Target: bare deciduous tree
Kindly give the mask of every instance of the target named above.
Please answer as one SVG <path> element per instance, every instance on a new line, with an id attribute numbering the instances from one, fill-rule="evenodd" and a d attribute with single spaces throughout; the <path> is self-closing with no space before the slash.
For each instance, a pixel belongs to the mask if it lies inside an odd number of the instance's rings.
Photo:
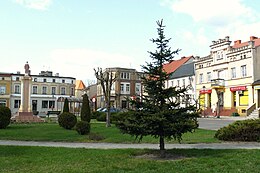
<path id="1" fill-rule="evenodd" d="M 106 110 L 107 108 L 106 117 L 106 127 L 110 127 L 111 126 L 110 119 L 110 114 L 111 116 L 110 109 L 111 105 L 110 104 L 111 89 L 112 85 L 116 79 L 116 75 L 115 74 L 113 75 L 112 71 L 108 69 L 107 69 L 103 72 L 102 68 L 96 68 L 98 69 L 94 69 L 96 78 L 97 78 L 98 84 L 99 82 L 102 88 L 105 100 Z"/>

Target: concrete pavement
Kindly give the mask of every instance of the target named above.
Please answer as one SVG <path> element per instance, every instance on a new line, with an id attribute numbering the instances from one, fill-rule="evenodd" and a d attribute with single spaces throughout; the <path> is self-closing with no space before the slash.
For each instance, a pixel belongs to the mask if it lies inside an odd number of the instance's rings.
<path id="1" fill-rule="evenodd" d="M 128 148 L 139 149 L 159 149 L 159 144 L 149 144 L 145 143 L 139 144 L 133 144 L 111 143 L 87 143 L 65 142 L 47 142 L 25 141 L 20 141 L 4 140 L 0 140 L 0 145 L 15 146 L 31 146 L 52 147 L 56 147 L 77 148 L 98 149 L 124 149 Z M 165 147 L 167 149 L 260 149 L 260 143 L 254 142 L 225 142 L 223 143 L 212 143 L 208 144 L 204 143 L 194 144 L 166 144 Z"/>

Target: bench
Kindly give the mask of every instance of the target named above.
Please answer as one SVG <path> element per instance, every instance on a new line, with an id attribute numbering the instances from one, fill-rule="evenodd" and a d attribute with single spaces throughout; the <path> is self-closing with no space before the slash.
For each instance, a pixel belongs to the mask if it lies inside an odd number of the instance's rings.
<path id="1" fill-rule="evenodd" d="M 47 111 L 47 114 L 48 116 L 52 114 L 59 115 L 61 111 Z"/>
<path id="2" fill-rule="evenodd" d="M 58 120 L 58 115 L 62 112 L 60 111 L 47 111 L 48 119 L 48 121 L 53 122 L 57 122 Z"/>

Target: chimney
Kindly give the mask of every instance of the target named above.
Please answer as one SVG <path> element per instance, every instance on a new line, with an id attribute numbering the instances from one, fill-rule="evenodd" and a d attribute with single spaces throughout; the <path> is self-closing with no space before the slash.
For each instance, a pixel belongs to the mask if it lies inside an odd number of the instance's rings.
<path id="1" fill-rule="evenodd" d="M 252 41 L 256 39 L 258 39 L 258 37 L 252 36 L 250 36 L 250 41 Z"/>
<path id="2" fill-rule="evenodd" d="M 238 40 L 234 41 L 234 43 L 235 45 L 240 44 L 241 44 L 241 40 Z"/>

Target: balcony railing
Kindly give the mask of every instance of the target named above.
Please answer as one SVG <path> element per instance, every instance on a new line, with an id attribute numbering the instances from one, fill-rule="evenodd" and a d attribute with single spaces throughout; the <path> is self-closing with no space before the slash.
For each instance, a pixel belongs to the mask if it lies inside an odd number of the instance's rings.
<path id="1" fill-rule="evenodd" d="M 212 79 L 211 82 L 211 87 L 214 88 L 223 88 L 225 85 L 225 80 L 223 79 L 218 79 L 220 78 L 216 79 Z"/>

